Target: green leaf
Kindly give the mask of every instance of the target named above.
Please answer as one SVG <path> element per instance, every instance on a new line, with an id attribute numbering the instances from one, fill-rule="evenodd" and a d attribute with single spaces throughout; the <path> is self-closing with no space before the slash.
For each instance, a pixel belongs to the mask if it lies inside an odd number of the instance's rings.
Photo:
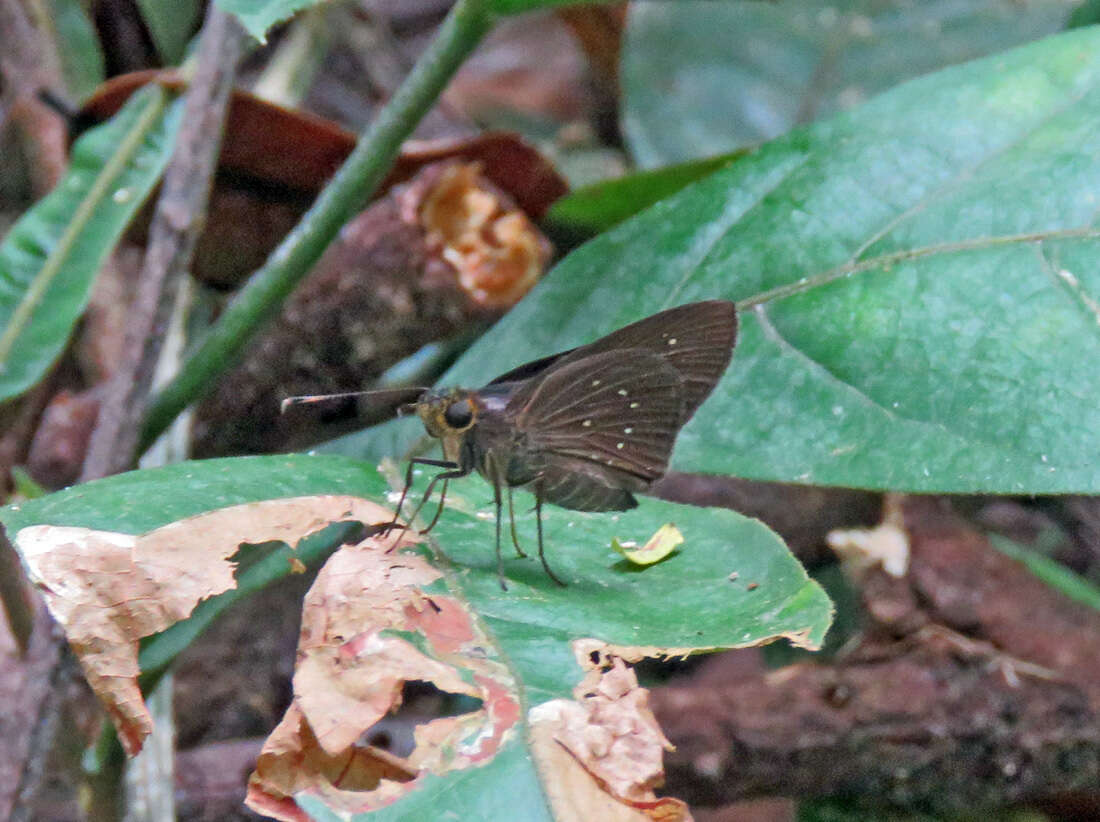
<path id="1" fill-rule="evenodd" d="M 105 77 L 104 58 L 95 29 L 80 0 L 48 0 L 50 12 L 48 22 L 53 28 L 61 70 L 68 91 L 76 100 L 83 100 L 102 83 Z"/>
<path id="2" fill-rule="evenodd" d="M 519 363 L 582 343 L 667 306 L 716 296 L 737 300 L 742 307 L 740 339 L 728 374 L 679 437 L 673 467 L 775 481 L 933 492 L 1098 493 L 1100 485 L 1100 241 L 1094 224 L 1100 189 L 1100 30 L 1082 29 L 910 82 L 860 107 L 770 143 L 573 252 L 459 361 L 444 382 L 476 387 Z"/>
<path id="3" fill-rule="evenodd" d="M 577 5 L 577 0 L 487 0 L 486 5 L 491 11 L 500 14 L 513 14 L 542 9 L 573 5 Z M 617 0 L 590 0 L 584 5 L 592 5 L 609 4 Z"/>
<path id="4" fill-rule="evenodd" d="M 1022 563 L 1037 577 L 1059 592 L 1071 599 L 1096 609 L 1100 610 L 1100 588 L 1061 564 L 1036 551 L 996 534 L 988 534 L 989 541 L 997 550 Z"/>
<path id="5" fill-rule="evenodd" d="M 1082 27 L 1100 23 L 1100 0 L 1085 0 L 1076 6 L 1070 15 L 1067 22 L 1067 28 Z"/>
<path id="6" fill-rule="evenodd" d="M 452 813 L 457 820 L 486 820 L 509 819 L 519 822 L 553 822 L 554 818 L 547 807 L 546 795 L 526 746 L 521 739 L 512 738 L 487 765 L 465 771 L 439 776 L 429 775 L 419 790 L 401 801 L 367 814 L 359 814 L 349 817 L 356 822 L 407 822 L 411 820 L 445 819 Z M 296 799 L 302 809 L 321 822 L 340 822 L 348 817 L 337 815 L 316 798 L 303 795 Z"/>
<path id="7" fill-rule="evenodd" d="M 262 500 L 316 494 L 345 494 L 377 498 L 388 491 L 384 481 L 370 464 L 345 458 L 290 455 L 265 457 L 217 459 L 179 463 L 160 468 L 128 472 L 59 491 L 37 500 L 0 508 L 0 519 L 12 537 L 19 528 L 43 524 L 72 526 L 134 534 L 144 533 L 176 521 L 220 508 Z"/>
<path id="8" fill-rule="evenodd" d="M 655 170 L 635 173 L 617 179 L 600 182 L 571 192 L 553 203 L 544 220 L 545 227 L 555 238 L 586 239 L 609 229 L 661 200 L 674 194 L 686 186 L 743 156 L 744 152 L 736 152 L 729 154 L 685 163 Z"/>
<path id="9" fill-rule="evenodd" d="M 1019 5 L 990 0 L 964 0 L 960 2 L 895 4 L 853 0 L 825 5 L 807 0 L 779 2 L 710 2 L 706 0 L 684 0 L 672 3 L 641 3 L 631 5 L 622 54 L 623 132 L 634 158 L 644 168 L 722 153 L 779 136 L 791 128 L 851 107 L 899 83 L 943 67 L 992 53 L 1061 30 L 1073 7 L 1059 0 L 1045 0 Z"/>
<path id="10" fill-rule="evenodd" d="M 18 220 L 0 246 L 0 401 L 20 394 L 42 377 L 63 349 L 75 323 L 85 308 L 96 273 L 133 217 L 159 179 L 170 154 L 182 109 L 178 102 L 165 109 L 165 93 L 158 86 L 136 94 L 109 122 L 85 134 L 73 147 L 69 170 L 55 189 Z"/>
<path id="11" fill-rule="evenodd" d="M 548 560 L 569 586 L 560 588 L 547 577 L 535 556 L 519 559 L 507 544 L 504 566 L 510 590 L 502 592 L 497 579 L 490 488 L 477 476 L 450 484 L 447 507 L 432 538 L 446 557 L 444 584 L 450 595 L 461 597 L 495 643 L 491 653 L 505 661 L 520 691 L 513 695 L 528 710 L 552 698 L 570 698 L 583 673 L 570 642 L 589 638 L 654 654 L 753 645 L 785 635 L 805 647 L 819 647 L 829 622 L 831 607 L 821 588 L 811 581 L 775 534 L 758 522 L 728 511 L 701 509 L 646 499 L 633 511 L 616 514 L 586 514 L 549 507 L 543 510 Z M 299 455 L 210 460 L 122 474 L 0 510 L 0 518 L 12 538 L 29 525 L 52 524 L 141 533 L 209 509 L 271 498 L 316 494 L 355 494 L 387 504 L 386 483 L 372 465 L 344 458 Z M 392 808 L 395 819 L 419 809 L 467 807 L 479 810 L 469 818 L 498 818 L 506 811 L 524 812 L 524 818 L 551 818 L 525 733 L 517 733 L 488 766 L 428 778 L 423 788 Z M 646 537 L 671 520 L 686 538 L 676 554 L 649 568 L 636 568 L 611 551 L 611 537 Z M 517 491 L 519 538 L 533 553 L 536 543 L 529 494 Z M 274 554 L 276 565 L 288 571 L 286 559 Z M 174 626 L 182 632 L 200 614 Z M 152 654 L 146 646 L 142 658 L 148 662 Z M 330 818 L 319 808 L 316 818 Z"/>
<path id="12" fill-rule="evenodd" d="M 324 0 L 215 0 L 216 4 L 225 11 L 236 15 L 247 31 L 257 40 L 262 43 L 266 42 L 266 34 L 274 26 L 289 19 L 298 11 L 320 4 Z"/>
<path id="13" fill-rule="evenodd" d="M 177 64 L 182 61 L 200 15 L 200 7 L 196 0 L 174 0 L 166 3 L 159 0 L 137 0 L 141 16 L 164 63 L 170 65 Z"/>
<path id="14" fill-rule="evenodd" d="M 509 591 L 500 590 L 492 545 L 494 532 L 490 489 L 480 478 L 449 486 L 448 508 L 433 534 L 455 567 L 461 586 L 523 678 L 531 701 L 568 696 L 579 675 L 568 641 L 589 636 L 618 646 L 697 649 L 728 648 L 759 644 L 780 635 L 798 637 L 798 644 L 819 647 L 831 612 L 827 598 L 766 526 L 728 510 L 695 508 L 646 498 L 631 512 L 588 514 L 547 506 L 542 510 L 547 561 L 567 587 L 554 585 L 537 562 L 537 529 L 529 510 L 531 498 L 525 491 L 516 494 L 518 537 L 529 558 L 517 558 L 504 526 L 504 569 Z M 674 522 L 686 540 L 673 556 L 643 569 L 623 559 L 611 547 L 611 537 L 645 540 L 668 522 Z"/>
<path id="15" fill-rule="evenodd" d="M 14 466 L 11 470 L 11 477 L 14 488 L 14 492 L 21 497 L 31 499 L 38 498 L 46 495 L 48 492 L 45 488 L 35 481 L 33 477 L 28 473 L 26 469 L 20 466 Z"/>

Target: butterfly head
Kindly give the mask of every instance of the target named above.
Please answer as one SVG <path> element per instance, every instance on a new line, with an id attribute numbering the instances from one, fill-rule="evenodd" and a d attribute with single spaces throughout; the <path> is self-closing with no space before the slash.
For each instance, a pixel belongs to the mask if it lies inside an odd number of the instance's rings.
<path id="1" fill-rule="evenodd" d="M 473 428 L 477 421 L 479 405 L 474 392 L 457 389 L 451 389 L 443 391 L 433 391 L 425 393 L 416 404 L 416 410 L 428 433 L 442 441 L 443 451 L 447 459 L 456 461 L 464 435 Z"/>

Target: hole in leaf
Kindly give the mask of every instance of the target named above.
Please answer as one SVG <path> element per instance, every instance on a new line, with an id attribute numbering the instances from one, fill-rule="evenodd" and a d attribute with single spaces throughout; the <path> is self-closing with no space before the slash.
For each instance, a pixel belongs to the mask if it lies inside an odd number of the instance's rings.
<path id="1" fill-rule="evenodd" d="M 416 726 L 440 718 L 458 716 L 479 710 L 482 706 L 482 700 L 462 694 L 456 694 L 441 690 L 428 681 L 412 680 L 404 683 L 399 708 L 372 726 L 362 737 L 361 742 L 381 749 L 400 757 L 408 757 L 415 748 L 414 734 Z"/>

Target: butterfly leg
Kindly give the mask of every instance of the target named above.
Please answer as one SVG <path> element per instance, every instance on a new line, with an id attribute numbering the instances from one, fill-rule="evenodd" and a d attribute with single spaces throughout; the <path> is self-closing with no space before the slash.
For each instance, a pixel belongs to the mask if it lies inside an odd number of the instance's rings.
<path id="1" fill-rule="evenodd" d="M 429 499 L 436 483 L 442 480 L 446 489 L 446 483 L 451 479 L 466 477 L 470 471 L 452 463 L 444 463 L 439 460 L 439 467 L 449 467 L 453 470 L 443 471 L 432 478 L 420 502 L 409 518 L 410 522 L 415 520 Z M 427 533 L 435 524 L 440 512 L 438 511 L 428 528 L 424 529 L 421 533 Z M 441 498 L 441 507 L 444 502 Z"/>
<path id="2" fill-rule="evenodd" d="M 498 571 L 498 580 L 503 591 L 508 591 L 504 575 L 501 546 L 502 524 L 502 496 L 499 482 L 493 481 L 494 496 L 494 500 L 496 515 L 496 533 L 495 548 Z"/>
<path id="3" fill-rule="evenodd" d="M 415 519 L 430 494 L 435 482 L 439 479 L 445 479 L 464 476 L 470 472 L 453 462 L 420 458 L 414 458 L 409 461 L 406 472 L 405 483 L 392 520 L 386 526 L 384 533 L 397 528 L 400 515 L 409 491 L 412 485 L 414 466 L 419 465 L 450 469 L 434 477 L 429 485 L 424 497 L 409 519 L 410 522 Z M 407 530 L 408 525 L 400 526 L 403 530 Z"/>
<path id="4" fill-rule="evenodd" d="M 518 539 L 515 522 L 512 486 L 508 486 L 508 503 L 510 523 L 511 535 L 512 541 L 518 557 L 523 558 L 527 556 L 519 544 Z"/>
<path id="5" fill-rule="evenodd" d="M 558 585 L 565 588 L 567 584 L 557 577 L 548 565 L 544 552 L 543 533 L 541 514 L 542 502 L 541 496 L 536 493 L 536 501 L 535 508 L 537 528 L 539 556 L 542 566 L 550 578 Z"/>
<path id="6" fill-rule="evenodd" d="M 426 534 L 434 528 L 438 521 L 444 508 L 449 479 L 444 478 L 439 502 L 436 512 L 432 520 L 427 527 L 421 530 L 420 534 Z"/>

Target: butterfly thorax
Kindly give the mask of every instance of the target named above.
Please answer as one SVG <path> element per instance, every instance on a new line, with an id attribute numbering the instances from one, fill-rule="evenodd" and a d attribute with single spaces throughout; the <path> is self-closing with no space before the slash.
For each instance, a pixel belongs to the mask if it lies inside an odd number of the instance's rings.
<path id="1" fill-rule="evenodd" d="M 427 392 L 416 402 L 416 410 L 428 433 L 441 441 L 444 458 L 464 467 L 481 467 L 480 463 L 488 446 L 494 443 L 503 444 L 500 439 L 508 440 L 509 427 L 501 424 L 501 415 L 507 402 L 509 391 L 476 391 L 464 389 L 445 389 Z"/>

